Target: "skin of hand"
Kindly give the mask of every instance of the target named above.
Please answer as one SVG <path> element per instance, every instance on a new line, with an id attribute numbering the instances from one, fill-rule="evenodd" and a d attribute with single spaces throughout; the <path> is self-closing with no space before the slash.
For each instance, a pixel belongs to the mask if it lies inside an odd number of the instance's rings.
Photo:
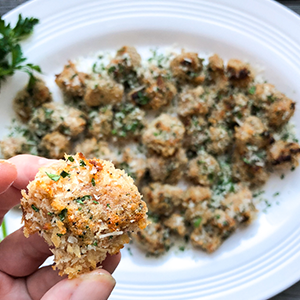
<path id="1" fill-rule="evenodd" d="M 36 300 L 40 299 L 45 300 L 55 299 L 66 300 L 79 300 L 83 299 L 96 300 L 103 300 L 108 298 L 115 285 L 115 280 L 111 275 L 117 266 L 120 260 L 120 254 L 112 256 L 108 256 L 103 263 L 103 269 L 98 269 L 89 273 L 83 274 L 74 279 L 70 280 L 65 277 L 60 277 L 57 271 L 53 271 L 51 266 L 38 268 L 48 257 L 52 255 L 46 242 L 37 233 L 26 239 L 23 234 L 23 227 L 8 236 L 0 243 L 0 300 L 7 300 L 15 299 L 24 300 Z M 53 161 L 41 157 L 26 155 L 19 155 L 7 160 L 0 160 L 0 225 L 5 215 L 9 210 L 20 202 L 21 195 L 20 190 L 25 189 L 29 182 L 33 180 L 39 168 L 43 165 L 49 164 Z"/>

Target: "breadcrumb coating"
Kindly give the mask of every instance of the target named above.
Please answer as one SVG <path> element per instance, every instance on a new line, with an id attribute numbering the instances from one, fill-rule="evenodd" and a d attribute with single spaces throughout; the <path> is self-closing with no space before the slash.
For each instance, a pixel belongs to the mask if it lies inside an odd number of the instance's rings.
<path id="1" fill-rule="evenodd" d="M 49 166 L 41 168 L 34 179 L 27 187 L 28 191 L 22 190 L 21 204 L 23 209 L 24 233 L 26 237 L 37 232 L 45 239 L 54 255 L 55 264 L 54 269 L 59 269 L 61 276 L 65 274 L 72 278 L 95 269 L 100 266 L 107 254 L 117 254 L 124 245 L 129 242 L 129 232 L 134 232 L 147 226 L 147 207 L 131 178 L 122 170 L 115 169 L 112 163 L 98 159 L 86 159 L 81 152 L 73 156 L 65 156 L 65 160 L 61 160 Z"/>

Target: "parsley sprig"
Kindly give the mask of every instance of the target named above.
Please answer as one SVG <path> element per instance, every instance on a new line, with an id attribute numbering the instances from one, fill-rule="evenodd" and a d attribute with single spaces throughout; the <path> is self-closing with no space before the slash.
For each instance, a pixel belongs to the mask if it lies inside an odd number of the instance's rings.
<path id="1" fill-rule="evenodd" d="M 7 231 L 5 219 L 4 219 L 0 227 L 2 232 L 2 239 L 4 239 L 7 235 Z M 1 237 L 0 240 L 1 242 Z"/>
<path id="2" fill-rule="evenodd" d="M 5 21 L 0 16 L 0 84 L 5 80 L 7 76 L 11 76 L 18 70 L 28 73 L 30 77 L 28 86 L 31 87 L 34 83 L 36 79 L 33 74 L 33 71 L 42 72 L 39 66 L 29 63 L 25 63 L 26 59 L 23 55 L 23 53 L 19 42 L 25 38 L 32 33 L 35 25 L 38 24 L 39 20 L 33 17 L 24 19 L 20 14 L 15 27 L 11 27 L 10 23 L 5 25 Z"/>

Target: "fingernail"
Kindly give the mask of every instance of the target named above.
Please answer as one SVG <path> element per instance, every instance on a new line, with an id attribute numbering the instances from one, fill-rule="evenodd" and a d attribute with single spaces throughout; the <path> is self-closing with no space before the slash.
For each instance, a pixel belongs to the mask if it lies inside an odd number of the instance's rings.
<path id="1" fill-rule="evenodd" d="M 52 159 L 41 158 L 38 160 L 38 164 L 42 166 L 42 165 L 44 166 L 48 166 L 58 161 L 54 159 Z"/>
<path id="2" fill-rule="evenodd" d="M 110 283 L 114 285 L 116 284 L 115 279 L 109 274 L 99 271 L 94 271 L 94 272 L 82 274 L 80 277 L 82 280 L 95 281 L 105 281 Z"/>
<path id="3" fill-rule="evenodd" d="M 102 270 L 97 270 L 90 273 L 83 274 L 74 281 L 81 280 L 79 285 L 71 296 L 70 300 L 80 300 L 84 299 L 95 300 L 107 300 L 112 291 L 116 283 L 113 277 L 109 273 Z"/>
<path id="4" fill-rule="evenodd" d="M 0 174 L 4 174 L 3 178 L 1 179 L 0 186 L 0 193 L 2 193 L 6 191 L 13 183 L 16 180 L 17 176 L 17 170 L 16 166 L 12 163 L 6 160 L 0 160 Z"/>

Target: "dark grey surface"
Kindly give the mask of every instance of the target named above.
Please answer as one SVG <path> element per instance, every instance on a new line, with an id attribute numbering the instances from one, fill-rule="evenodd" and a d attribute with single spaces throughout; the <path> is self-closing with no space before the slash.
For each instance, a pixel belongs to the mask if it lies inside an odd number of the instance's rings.
<path id="1" fill-rule="evenodd" d="M 299 299 L 300 300 L 300 281 L 294 285 L 276 296 L 271 298 L 270 300 L 295 300 Z M 17 6 L 23 3 L 29 1 L 27 0 L 0 0 L 0 16 L 4 15 L 7 12 L 11 10 Z M 299 14 L 300 14 L 300 0 L 279 0 L 281 1 L 276 1 L 284 5 Z M 234 1 L 248 1 L 246 0 L 231 0 Z M 232 299 L 235 300 L 243 300 L 241 299 Z M 299 35 L 300 33 L 300 27 L 299 29 Z M 52 0 L 47 0 L 50 1 Z"/>

